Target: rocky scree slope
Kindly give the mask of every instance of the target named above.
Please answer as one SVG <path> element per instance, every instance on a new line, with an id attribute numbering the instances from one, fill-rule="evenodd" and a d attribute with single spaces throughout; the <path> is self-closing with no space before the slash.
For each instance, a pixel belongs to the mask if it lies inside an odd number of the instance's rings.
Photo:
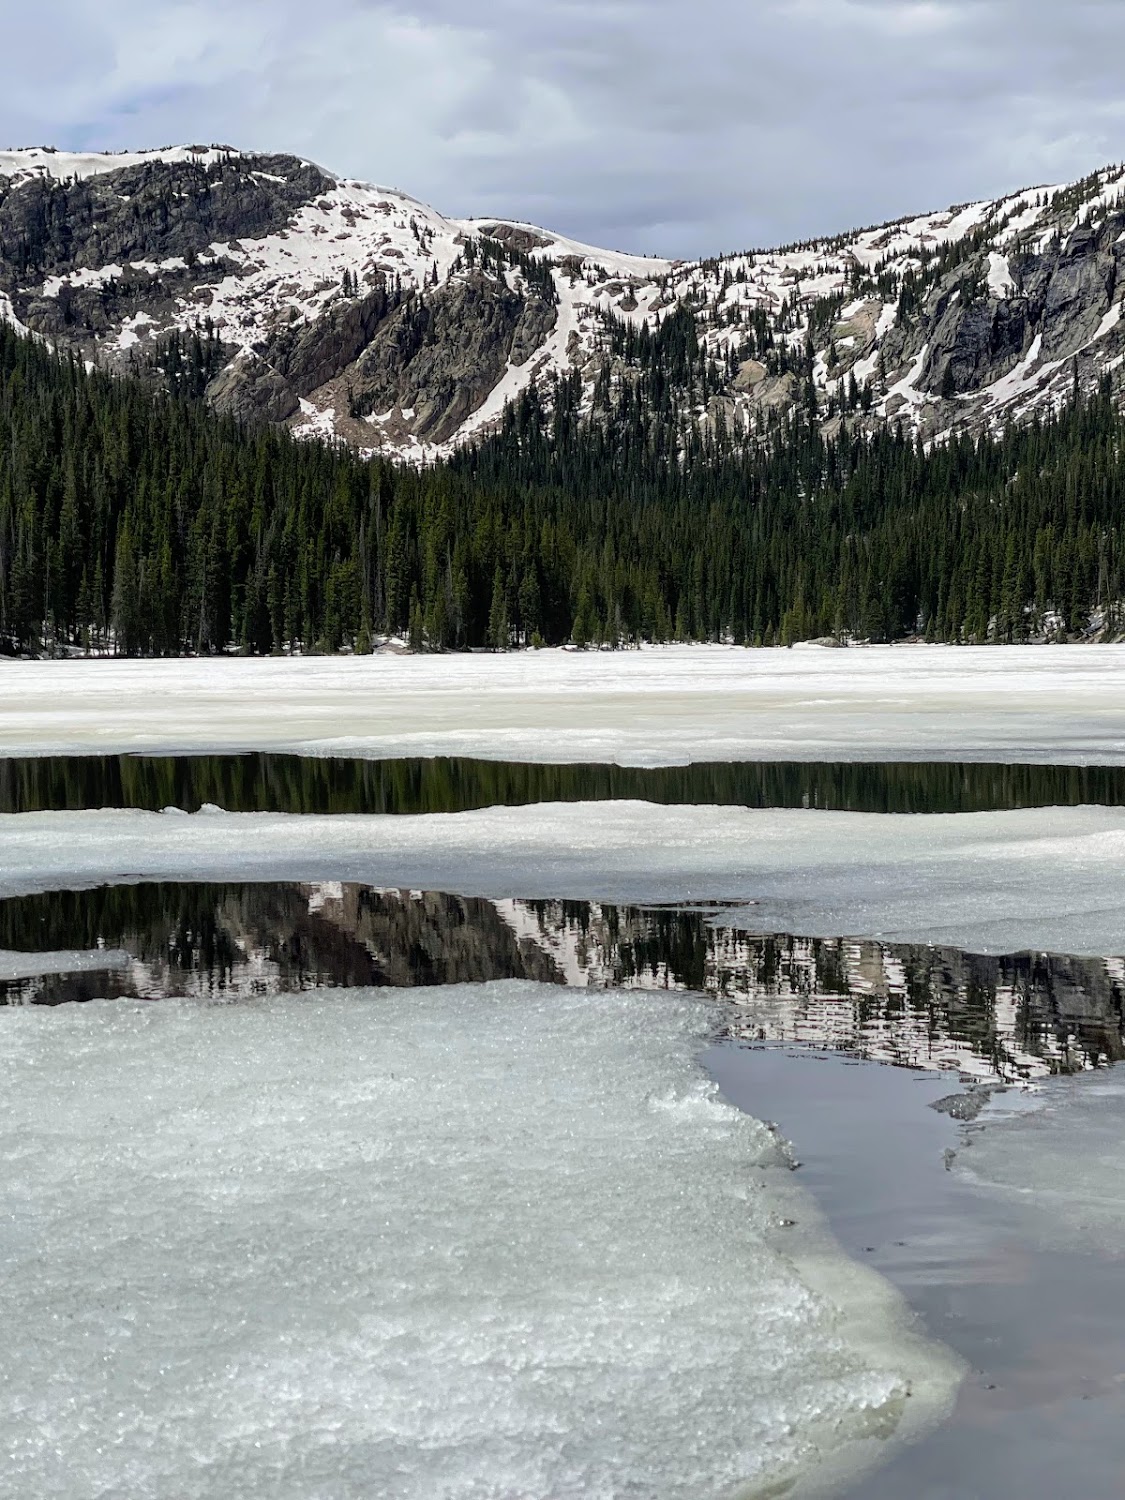
<path id="1" fill-rule="evenodd" d="M 691 347 L 672 372 L 674 416 L 683 429 L 748 437 L 798 409 L 830 432 L 845 423 L 861 431 L 898 419 L 927 440 L 957 430 L 995 428 L 1063 403 L 1076 383 L 1088 390 L 1107 377 L 1117 393 L 1125 390 L 1125 167 L 1098 171 L 1079 183 L 1038 188 L 807 244 L 686 263 L 605 252 L 529 225 L 502 220 L 454 220 L 397 191 L 342 179 L 292 156 L 249 154 L 220 146 L 175 148 L 125 155 L 64 153 L 42 148 L 0 153 L 0 316 L 91 363 L 205 395 L 217 409 L 417 460 L 436 457 L 496 426 L 509 402 L 534 386 L 548 402 L 555 378 L 578 380 L 587 409 L 612 421 L 613 395 L 638 378 L 638 361 L 675 325 Z"/>

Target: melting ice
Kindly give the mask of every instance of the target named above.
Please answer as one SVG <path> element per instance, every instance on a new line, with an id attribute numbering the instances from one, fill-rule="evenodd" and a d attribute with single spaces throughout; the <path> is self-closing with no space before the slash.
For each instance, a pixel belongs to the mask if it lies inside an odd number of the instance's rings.
<path id="1" fill-rule="evenodd" d="M 1023 1217 L 1030 1239 L 1048 1247 L 1121 1256 L 1125 1211 L 1125 1163 L 1121 1154 L 1125 1135 L 1125 1074 L 1121 1068 L 1045 1084 L 1036 1093 L 1001 1096 L 982 1117 L 956 1158 L 956 1169 L 985 1187 L 990 1197 L 1002 1196 Z"/>
<path id="2" fill-rule="evenodd" d="M 241 1497 L 475 1497 L 685 1497 L 749 1493 L 813 1472 L 826 1455 L 941 1415 L 959 1371 L 905 1327 L 892 1291 L 819 1238 L 767 1127 L 721 1102 L 695 1062 L 709 1008 L 685 996 L 591 995 L 522 983 L 420 990 L 345 991 L 241 1005 L 107 1003 L 4 1014 L 0 1088 L 4 1212 L 0 1218 L 0 1421 L 10 1494 L 48 1499 Z M 800 1219 L 796 1229 L 775 1228 L 780 1213 Z"/>
<path id="3" fill-rule="evenodd" d="M 0 815 L 0 895 L 136 880 L 237 880 L 340 881 L 487 896 L 586 899 L 631 903 L 729 899 L 754 903 L 737 921 L 750 930 L 942 943 L 984 954 L 1030 949 L 1102 955 L 1125 949 L 1122 872 L 1125 855 L 1125 808 L 1049 808 L 975 814 L 894 816 L 785 809 L 661 806 L 623 801 L 492 808 L 463 813 L 413 816 L 223 814 L 216 808 L 185 817 L 126 810 Z"/>
<path id="4" fill-rule="evenodd" d="M 390 756 L 479 755 L 490 759 L 668 765 L 687 761 L 849 759 L 916 760 L 955 759 L 1054 763 L 1125 762 L 1125 646 L 948 647 L 917 645 L 826 651 L 817 648 L 753 651 L 730 647 L 681 645 L 615 653 L 550 651 L 466 656 L 433 655 L 255 659 L 9 662 L 0 681 L 0 744 L 7 754 L 282 749 L 311 754 Z"/>

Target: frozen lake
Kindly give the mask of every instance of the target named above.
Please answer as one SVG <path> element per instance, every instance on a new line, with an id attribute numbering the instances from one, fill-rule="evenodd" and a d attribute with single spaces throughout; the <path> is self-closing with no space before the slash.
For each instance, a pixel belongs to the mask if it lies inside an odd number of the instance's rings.
<path id="1" fill-rule="evenodd" d="M 1125 764 L 1125 646 L 962 648 L 918 646 L 763 651 L 688 645 L 615 653 L 551 651 L 494 655 L 221 660 L 6 662 L 0 668 L 0 754 L 267 749 L 364 756 L 474 756 L 497 760 L 671 765 L 697 760 L 954 760 Z"/>
<path id="2" fill-rule="evenodd" d="M 955 1173 L 998 1210 L 1001 1238 L 1050 1290 L 1048 1257 L 1080 1254 L 1064 1224 L 1077 1223 L 1100 1259 L 1087 1284 L 1102 1287 L 1125 1208 L 1115 1175 L 1121 1098 L 1111 1066 L 1125 1044 L 1125 648 L 912 648 L 759 652 L 679 647 L 633 653 L 249 661 L 4 663 L 0 684 L 0 1318 L 16 1335 L 0 1364 L 15 1493 L 39 1496 L 360 1496 L 642 1500 L 811 1493 L 894 1453 L 880 1496 L 923 1476 L 943 1499 L 942 1427 L 963 1371 L 884 1279 L 899 1268 L 827 1233 L 778 1133 L 719 1099 L 700 1062 L 705 1044 L 783 1043 L 912 1070 L 940 1068 L 981 1115 Z M 811 1183 L 823 1187 L 844 1094 L 828 1088 Z M 1035 1423 L 1006 1411 L 1004 1396 L 987 1401 L 992 1445 L 1018 1441 Z M 972 1316 L 1015 1357 L 1025 1346 L 979 1294 Z M 955 1286 L 962 1247 L 932 1241 L 934 1286 Z M 984 1444 L 968 1444 L 959 1483 L 994 1473 Z M 1050 1075 L 1095 1068 L 1090 1089 L 1058 1093 Z M 1068 1471 L 1102 1496 L 1077 1440 Z M 1027 1343 L 1047 1382 L 1059 1362 Z"/>

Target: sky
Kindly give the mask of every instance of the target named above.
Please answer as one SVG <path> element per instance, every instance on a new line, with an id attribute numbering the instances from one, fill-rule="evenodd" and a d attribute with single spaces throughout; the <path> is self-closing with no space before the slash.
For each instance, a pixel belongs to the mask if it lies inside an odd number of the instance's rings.
<path id="1" fill-rule="evenodd" d="M 405 189 L 451 215 L 495 215 L 529 220 L 596 244 L 650 254 L 691 257 L 790 242 L 1035 184 L 1063 182 L 1125 156 L 1125 3 L 1121 0 L 400 0 L 52 0 L 43 6 L 0 0 L 0 146 L 50 144 L 69 149 L 120 149 L 199 141 L 298 153 L 335 172 Z"/>

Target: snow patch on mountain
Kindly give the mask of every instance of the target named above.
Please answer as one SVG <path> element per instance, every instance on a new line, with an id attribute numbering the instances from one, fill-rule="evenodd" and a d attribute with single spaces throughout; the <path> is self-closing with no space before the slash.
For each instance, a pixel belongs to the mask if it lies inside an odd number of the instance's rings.
<path id="1" fill-rule="evenodd" d="M 158 163 L 189 163 L 205 166 L 244 154 L 226 146 L 205 147 L 190 145 L 131 152 L 65 152 L 47 146 L 0 151 L 0 177 L 7 177 L 17 184 L 38 177 L 48 177 L 57 181 L 82 180 L 136 166 Z"/>
<path id="2" fill-rule="evenodd" d="M 526 236 L 533 241 L 528 251 L 532 258 L 556 260 L 573 259 L 602 269 L 609 275 L 646 281 L 668 274 L 681 262 L 602 249 L 521 221 L 490 218 L 478 218 L 457 221 L 464 233 L 496 237 L 496 229 L 513 231 Z"/>
<path id="3" fill-rule="evenodd" d="M 992 250 L 989 256 L 988 286 L 990 293 L 998 300 L 1004 300 L 1016 290 L 1007 256 Z"/>
<path id="4" fill-rule="evenodd" d="M 16 315 L 12 305 L 11 299 L 6 293 L 0 293 L 0 323 L 6 324 L 14 328 L 16 332 L 25 336 L 29 336 L 31 331 L 26 327 Z"/>

